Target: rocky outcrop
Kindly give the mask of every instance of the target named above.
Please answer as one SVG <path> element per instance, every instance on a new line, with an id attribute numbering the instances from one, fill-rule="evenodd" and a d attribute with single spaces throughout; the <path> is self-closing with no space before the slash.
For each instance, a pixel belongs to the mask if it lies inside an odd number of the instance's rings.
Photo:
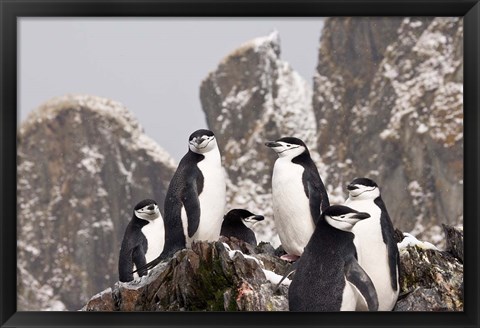
<path id="1" fill-rule="evenodd" d="M 463 65 L 463 27 L 461 18 L 390 18 L 330 18 L 326 20 L 321 40 L 317 70 L 314 79 L 313 105 L 318 124 L 318 149 L 323 161 L 327 165 L 328 179 L 327 183 L 332 190 L 344 190 L 346 184 L 356 176 L 368 176 L 378 182 L 395 226 L 436 242 L 441 234 L 440 223 L 453 225 L 462 224 L 463 218 L 463 179 Z"/>
<path id="2" fill-rule="evenodd" d="M 312 94 L 311 88 L 303 78 L 291 68 L 289 64 L 280 59 L 280 41 L 277 31 L 267 36 L 255 39 L 246 43 L 224 58 L 215 71 L 210 73 L 201 85 L 200 96 L 202 107 L 206 115 L 209 128 L 216 132 L 223 159 L 228 175 L 228 203 L 231 208 L 239 207 L 268 216 L 266 220 L 257 225 L 261 240 L 271 240 L 276 231 L 272 221 L 271 200 L 271 174 L 276 155 L 264 145 L 265 141 L 277 139 L 284 136 L 294 136 L 302 138 L 315 154 L 316 123 L 311 104 Z"/>
<path id="3" fill-rule="evenodd" d="M 464 307 L 463 298 L 463 257 L 461 261 L 456 250 L 440 251 L 425 243 L 418 242 L 413 245 L 400 249 L 400 257 L 401 261 L 400 276 L 401 295 L 394 309 L 396 311 L 463 311 Z M 463 244 L 463 236 L 453 235 L 448 235 L 447 244 Z M 445 227 L 450 231 L 455 231 L 454 227 Z"/>
<path id="4" fill-rule="evenodd" d="M 454 227 L 443 224 L 442 225 L 446 238 L 446 251 L 450 253 L 462 263 L 464 262 L 464 254 L 463 231 L 463 227 Z"/>
<path id="5" fill-rule="evenodd" d="M 129 283 L 118 283 L 93 297 L 82 310 L 87 311 L 283 311 L 288 309 L 286 294 L 287 290 L 283 283 L 275 294 L 274 287 L 280 276 L 286 269 L 286 264 L 274 255 L 274 248 L 268 244 L 263 244 L 256 248 L 233 238 L 212 243 L 202 242 L 194 242 L 191 249 L 180 250 L 169 263 L 162 263 L 150 272 L 148 276 Z"/>
<path id="6" fill-rule="evenodd" d="M 95 293 L 118 280 L 117 273 L 118 253 L 125 228 L 130 219 L 133 206 L 141 199 L 154 198 L 161 204 L 175 167 L 173 160 L 143 132 L 137 121 L 123 105 L 110 100 L 89 96 L 67 96 L 51 100 L 32 113 L 21 126 L 18 136 L 18 253 L 19 310 L 32 310 L 59 309 L 77 310 Z M 30 298 L 31 293 L 42 295 L 42 301 Z M 47 305 L 54 301 L 56 306 Z"/>
<path id="7" fill-rule="evenodd" d="M 92 297 L 82 309 L 84 311 L 288 311 L 288 286 L 290 281 L 288 277 L 276 292 L 275 287 L 281 277 L 290 265 L 278 257 L 281 253 L 280 249 L 274 250 L 270 243 L 262 243 L 256 247 L 234 239 L 223 238 L 215 243 L 194 242 L 192 248 L 180 251 L 167 263 L 162 263 L 151 271 L 147 276 L 129 283 L 119 283 Z M 449 252 L 440 251 L 431 244 L 413 240 L 399 245 L 401 262 L 400 273 L 401 295 L 394 311 L 463 311 L 463 264 Z"/>

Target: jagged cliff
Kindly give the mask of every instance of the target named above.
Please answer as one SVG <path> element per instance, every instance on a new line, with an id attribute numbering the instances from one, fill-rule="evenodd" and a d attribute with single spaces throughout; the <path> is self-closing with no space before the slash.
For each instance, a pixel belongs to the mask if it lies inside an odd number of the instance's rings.
<path id="1" fill-rule="evenodd" d="M 21 126 L 18 136 L 18 273 L 18 310 L 70 309 L 77 310 L 93 294 L 118 280 L 118 253 L 125 228 L 130 219 L 133 206 L 142 198 L 153 198 L 162 204 L 175 164 L 168 154 L 144 134 L 137 121 L 125 107 L 118 103 L 107 99 L 80 95 L 57 98 L 47 102 L 31 114 Z"/>
<path id="2" fill-rule="evenodd" d="M 257 248 L 233 238 L 229 239 L 224 238 L 215 243 L 195 242 L 190 249 L 180 251 L 169 261 L 160 264 L 146 276 L 129 283 L 119 283 L 92 297 L 81 310 L 86 311 L 288 311 L 288 287 L 291 279 L 286 279 L 275 292 L 275 286 L 289 265 L 277 256 L 282 253 L 267 243 L 261 243 Z M 401 295 L 394 311 L 463 311 L 463 264 L 453 251 L 441 251 L 430 245 L 413 239 L 400 245 L 400 255 L 401 259 L 400 276 Z M 448 243 L 463 246 L 463 233 L 451 227 L 445 228 L 457 232 L 451 234 Z"/>
<path id="3" fill-rule="evenodd" d="M 335 18 L 327 19 L 322 33 L 317 71 L 314 77 L 313 107 L 318 123 L 318 150 L 328 169 L 328 183 L 333 189 L 342 188 L 355 176 L 369 176 L 379 183 L 392 220 L 397 227 L 428 238 L 438 238 L 441 223 L 459 224 L 463 222 L 463 169 L 463 26 L 461 18 Z"/>
<path id="4" fill-rule="evenodd" d="M 210 128 L 217 133 L 224 164 L 228 174 L 228 203 L 231 208 L 239 207 L 263 214 L 269 218 L 257 225 L 261 240 L 271 240 L 275 234 L 275 228 L 272 220 L 271 197 L 271 173 L 274 162 L 277 156 L 264 145 L 265 141 L 278 139 L 282 136 L 295 135 L 303 140 L 313 151 L 313 155 L 321 167 L 318 156 L 315 156 L 315 138 L 317 126 L 311 104 L 312 90 L 310 85 L 284 61 L 280 60 L 280 40 L 277 32 L 273 32 L 269 35 L 252 40 L 244 44 L 223 59 L 215 71 L 210 73 L 202 82 L 200 90 L 200 99 Z"/>
<path id="5" fill-rule="evenodd" d="M 313 96 L 310 100 L 310 88 L 287 64 L 280 60 L 280 42 L 276 33 L 247 43 L 225 58 L 214 71 L 201 84 L 201 101 L 210 128 L 220 133 L 222 150 L 230 181 L 229 199 L 231 203 L 262 212 L 271 218 L 269 205 L 270 179 L 275 155 L 265 150 L 263 144 L 265 140 L 291 135 L 305 139 L 327 188 L 332 203 L 340 203 L 346 198 L 345 185 L 355 177 L 366 176 L 378 181 L 392 219 L 397 227 L 441 243 L 441 224 L 462 225 L 463 219 L 463 181 L 463 65 L 463 27 L 461 18 L 332 18 L 326 19 L 320 42 L 318 64 L 313 80 Z M 265 230 L 272 225 L 272 220 L 264 220 Z M 263 234 L 264 239 L 271 236 Z"/>

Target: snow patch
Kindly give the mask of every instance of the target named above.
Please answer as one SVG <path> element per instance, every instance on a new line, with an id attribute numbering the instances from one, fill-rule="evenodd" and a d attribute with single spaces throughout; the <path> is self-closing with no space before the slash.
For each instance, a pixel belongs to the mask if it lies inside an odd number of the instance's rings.
<path id="1" fill-rule="evenodd" d="M 80 164 L 89 172 L 93 175 L 95 175 L 100 172 L 104 161 L 104 157 L 103 155 L 99 153 L 98 149 L 96 146 L 88 147 L 90 146 L 85 146 L 81 148 L 81 151 L 85 157 L 80 161 Z"/>
<path id="2" fill-rule="evenodd" d="M 270 270 L 262 269 L 265 275 L 267 280 L 276 285 L 278 284 L 283 277 Z M 285 278 L 282 282 L 281 284 L 284 285 L 288 286 L 291 284 L 291 280 L 289 278 Z"/>
<path id="3" fill-rule="evenodd" d="M 426 249 L 439 250 L 438 248 L 429 242 L 420 241 L 412 235 L 404 232 L 403 234 L 405 237 L 401 242 L 397 244 L 399 250 L 401 251 L 406 249 L 407 247 L 412 246 L 416 246 L 422 249 Z"/>
<path id="4" fill-rule="evenodd" d="M 420 123 L 417 128 L 417 133 L 422 134 L 426 133 L 429 129 L 428 126 L 422 123 Z"/>
<path id="5" fill-rule="evenodd" d="M 264 265 L 262 261 L 252 256 L 244 254 L 244 253 L 238 250 L 232 250 L 228 244 L 224 243 L 222 243 L 227 251 L 230 258 L 231 259 L 233 260 L 236 255 L 236 254 L 240 254 L 240 256 L 246 259 L 250 259 L 255 261 L 259 266 L 264 267 Z"/>

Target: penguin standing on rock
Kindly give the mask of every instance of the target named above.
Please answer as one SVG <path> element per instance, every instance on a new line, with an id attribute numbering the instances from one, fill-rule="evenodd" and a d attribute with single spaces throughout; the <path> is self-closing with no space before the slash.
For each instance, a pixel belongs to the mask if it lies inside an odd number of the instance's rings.
<path id="1" fill-rule="evenodd" d="M 355 224 L 370 217 L 368 213 L 359 212 L 348 207 L 340 205 L 332 205 L 323 212 L 317 224 L 316 228 L 301 257 L 297 262 L 297 269 L 289 288 L 289 311 L 315 311 L 321 312 L 365 310 L 374 311 L 378 309 L 377 293 L 369 277 L 358 263 L 356 259 L 356 250 L 353 242 L 354 236 L 351 231 Z"/>
<path id="2" fill-rule="evenodd" d="M 241 209 L 233 209 L 228 212 L 224 217 L 224 218 L 221 230 L 221 236 L 230 237 L 234 237 L 240 240 L 242 240 L 252 245 L 256 246 L 257 242 L 255 234 L 251 229 L 255 223 L 264 220 L 264 217 L 260 215 L 256 215 L 252 213 L 247 210 Z"/>
<path id="3" fill-rule="evenodd" d="M 280 258 L 294 262 L 303 252 L 315 228 L 315 224 L 323 210 L 329 206 L 328 196 L 316 166 L 310 156 L 309 150 L 302 140 L 292 137 L 285 137 L 272 142 L 267 142 L 265 145 L 273 149 L 279 157 L 274 164 L 272 180 L 272 194 L 275 225 L 282 245 L 287 254 Z"/>
<path id="4" fill-rule="evenodd" d="M 134 208 L 132 218 L 127 226 L 122 243 L 119 258 L 119 281 L 124 282 L 132 281 L 135 278 L 131 271 L 135 268 L 142 268 L 147 262 L 152 260 L 159 256 L 163 248 L 165 235 L 164 228 L 164 224 L 157 204 L 154 200 L 146 199 L 137 204 Z M 142 276 L 147 274 L 147 269 L 138 270 L 138 275 Z"/>
<path id="5" fill-rule="evenodd" d="M 379 187 L 373 180 L 366 178 L 355 178 L 347 187 L 349 195 L 345 205 L 359 211 L 365 212 L 370 214 L 371 218 L 358 223 L 352 231 L 355 235 L 354 243 L 357 249 L 358 259 L 360 264 L 368 274 L 372 280 L 378 293 L 379 305 L 379 311 L 388 311 L 392 310 L 396 303 L 399 293 L 399 267 L 400 259 L 393 226 L 386 207 L 381 197 Z"/>
<path id="6" fill-rule="evenodd" d="M 221 163 L 221 158 L 214 133 L 209 130 L 201 129 L 192 133 L 189 138 L 189 149 L 180 162 L 167 190 L 164 206 L 165 218 L 165 246 L 160 256 L 145 266 L 149 270 L 162 261 L 174 255 L 176 251 L 189 247 L 194 240 L 215 241 L 219 239 L 226 202 L 226 186 L 225 173 Z"/>

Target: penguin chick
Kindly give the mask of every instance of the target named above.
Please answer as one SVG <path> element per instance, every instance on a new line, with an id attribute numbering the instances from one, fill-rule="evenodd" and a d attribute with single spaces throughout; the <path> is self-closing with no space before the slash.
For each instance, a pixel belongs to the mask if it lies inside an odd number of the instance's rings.
<path id="1" fill-rule="evenodd" d="M 381 196 L 377 183 L 370 179 L 366 178 L 355 178 L 347 187 L 349 196 L 345 203 L 345 205 L 362 212 L 370 213 L 371 218 L 359 223 L 354 227 L 353 232 L 355 236 L 354 242 L 357 250 L 358 260 L 360 264 L 368 274 L 372 280 L 378 293 L 379 305 L 379 311 L 388 311 L 392 310 L 397 301 L 399 293 L 399 269 L 400 259 L 393 225 L 384 202 Z"/>
<path id="2" fill-rule="evenodd" d="M 134 208 L 132 217 L 126 228 L 120 251 L 118 264 L 119 276 L 119 281 L 124 282 L 132 281 L 134 277 L 131 270 L 144 266 L 147 262 L 152 260 L 159 256 L 163 248 L 165 235 L 164 228 L 164 223 L 159 210 L 158 204 L 154 200 L 146 199 L 138 203 Z M 139 276 L 146 275 L 148 270 L 144 269 L 138 271 Z"/>
<path id="3" fill-rule="evenodd" d="M 221 162 L 220 153 L 214 133 L 210 130 L 200 129 L 191 134 L 188 141 L 189 150 L 181 160 L 167 190 L 164 206 L 165 218 L 165 247 L 159 257 L 147 264 L 144 268 L 151 269 L 162 261 L 174 255 L 176 251 L 189 247 L 194 240 L 215 241 L 219 238 L 226 202 L 226 187 L 225 172 Z"/>
<path id="4" fill-rule="evenodd" d="M 282 245 L 287 254 L 280 258 L 292 261 L 301 256 L 315 228 L 315 221 L 319 218 L 322 211 L 329 206 L 328 196 L 315 164 L 311 158 L 308 148 L 301 139 L 290 137 L 286 137 L 264 144 L 276 152 L 279 158 L 275 161 L 272 178 L 272 196 L 275 225 Z"/>
<path id="5" fill-rule="evenodd" d="M 231 209 L 225 216 L 222 224 L 220 236 L 233 237 L 246 242 L 255 246 L 257 245 L 257 241 L 254 233 L 250 228 L 258 222 L 264 220 L 264 217 L 260 215 L 256 215 L 252 213 L 247 210 L 241 209 Z"/>
<path id="6" fill-rule="evenodd" d="M 359 212 L 343 205 L 332 205 L 323 212 L 318 222 L 312 237 L 308 243 L 303 254 L 297 262 L 297 269 L 289 288 L 289 311 L 352 311 L 360 309 L 367 309 L 375 312 L 378 308 L 378 300 L 376 291 L 369 277 L 358 263 L 356 259 L 356 250 L 353 243 L 354 235 L 350 232 L 356 223 L 369 218 L 369 213 Z"/>

